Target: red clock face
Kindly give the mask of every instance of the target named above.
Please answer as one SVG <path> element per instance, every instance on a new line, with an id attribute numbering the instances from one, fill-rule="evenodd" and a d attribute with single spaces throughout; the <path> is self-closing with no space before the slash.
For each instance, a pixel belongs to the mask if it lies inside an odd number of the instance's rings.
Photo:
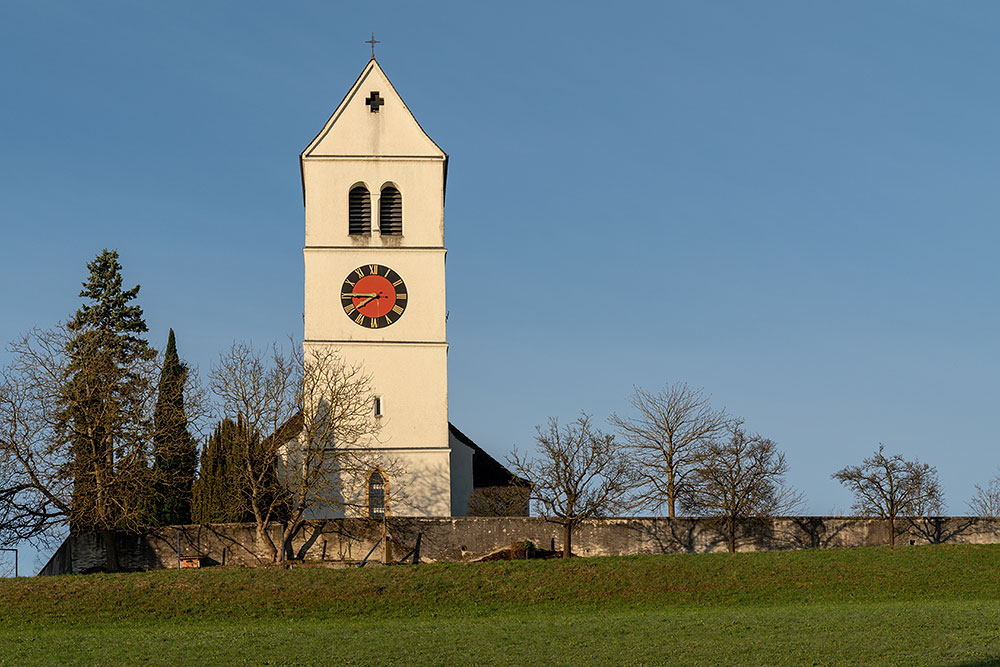
<path id="1" fill-rule="evenodd" d="M 342 285 L 341 294 L 342 305 L 346 314 L 358 325 L 375 329 L 393 324 L 403 315 L 408 299 L 405 284 L 400 276 L 390 268 L 376 264 L 372 264 L 359 267 L 349 274 Z"/>

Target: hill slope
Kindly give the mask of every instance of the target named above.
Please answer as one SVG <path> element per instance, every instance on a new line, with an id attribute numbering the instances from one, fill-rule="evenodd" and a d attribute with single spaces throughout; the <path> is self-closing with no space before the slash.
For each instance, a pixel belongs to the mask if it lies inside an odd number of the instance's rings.
<path id="1" fill-rule="evenodd" d="M 811 656 L 835 662 L 940 663 L 980 661 L 1000 655 L 1000 545 L 920 547 L 638 557 L 384 567 L 349 569 L 155 571 L 137 574 L 73 576 L 0 581 L 0 660 L 20 663 L 138 659 L 154 662 L 261 662 L 315 664 L 426 661 L 438 663 L 533 661 L 659 662 L 670 659 L 708 663 L 720 661 L 797 663 Z"/>

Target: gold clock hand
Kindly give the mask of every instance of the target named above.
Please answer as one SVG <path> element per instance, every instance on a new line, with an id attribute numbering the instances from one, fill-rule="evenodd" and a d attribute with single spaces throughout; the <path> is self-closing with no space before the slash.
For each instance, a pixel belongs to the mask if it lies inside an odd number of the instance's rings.
<path id="1" fill-rule="evenodd" d="M 360 297 L 369 297 L 374 298 L 379 295 L 376 293 L 363 293 L 349 292 L 347 293 L 342 293 L 342 298 L 345 297 L 359 298 Z"/>
<path id="2" fill-rule="evenodd" d="M 363 301 L 357 305 L 357 308 L 361 308 L 374 299 L 378 298 L 378 297 L 377 293 L 367 298 Z"/>

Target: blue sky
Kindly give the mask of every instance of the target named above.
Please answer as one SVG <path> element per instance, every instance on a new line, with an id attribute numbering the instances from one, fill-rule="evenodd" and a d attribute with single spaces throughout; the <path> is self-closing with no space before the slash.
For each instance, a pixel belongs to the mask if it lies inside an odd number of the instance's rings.
<path id="1" fill-rule="evenodd" d="M 625 412 L 633 384 L 654 390 L 678 380 L 705 387 L 714 400 L 781 445 L 811 514 L 847 512 L 852 499 L 829 475 L 871 453 L 878 444 L 939 467 L 949 512 L 963 514 L 975 483 L 985 483 L 1000 463 L 994 425 L 998 347 L 997 217 L 1000 212 L 1000 100 L 995 71 L 1000 60 L 1000 7 L 992 3 L 859 2 L 475 3 L 60 2 L 9 0 L 0 5 L 0 214 L 4 311 L 0 340 L 65 319 L 77 308 L 86 263 L 105 246 L 119 249 L 128 284 L 141 283 L 140 300 L 157 347 L 174 327 L 181 354 L 204 372 L 235 338 L 264 342 L 301 337 L 303 216 L 297 156 L 320 128 L 368 60 L 368 33 L 376 32 L 379 61 L 428 134 L 450 155 L 447 208 L 450 412 L 454 423 L 500 458 L 513 446 L 531 447 L 535 424 L 587 410 L 602 422 L 612 411 Z"/>

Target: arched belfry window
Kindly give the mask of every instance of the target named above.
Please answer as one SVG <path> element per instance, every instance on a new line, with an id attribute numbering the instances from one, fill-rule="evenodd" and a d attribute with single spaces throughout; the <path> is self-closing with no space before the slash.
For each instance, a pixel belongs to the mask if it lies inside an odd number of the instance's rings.
<path id="1" fill-rule="evenodd" d="M 381 518 L 387 515 L 387 500 L 388 482 L 384 475 L 378 470 L 373 470 L 368 477 L 368 516 L 372 518 Z"/>
<path id="2" fill-rule="evenodd" d="M 369 234 L 371 231 L 371 200 L 369 190 L 363 185 L 357 185 L 350 190 L 349 195 L 349 234 L 354 235 Z"/>
<path id="3" fill-rule="evenodd" d="M 402 224 L 402 198 L 401 194 L 397 188 L 391 185 L 386 185 L 381 191 L 379 211 L 379 226 L 381 235 L 402 235 L 403 231 Z"/>

